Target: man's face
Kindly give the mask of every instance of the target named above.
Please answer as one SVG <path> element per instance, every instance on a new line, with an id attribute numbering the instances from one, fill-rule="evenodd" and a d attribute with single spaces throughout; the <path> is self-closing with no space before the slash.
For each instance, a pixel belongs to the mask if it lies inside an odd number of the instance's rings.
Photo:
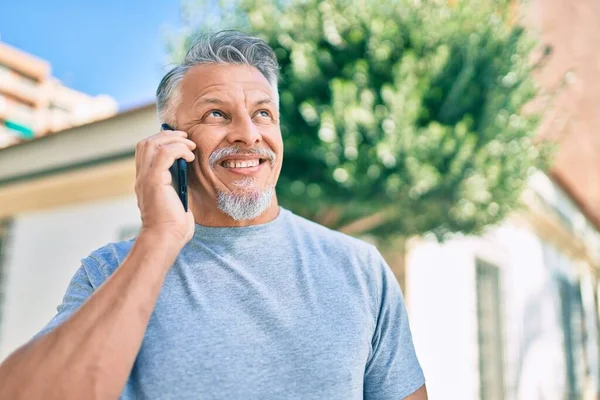
<path id="1" fill-rule="evenodd" d="M 257 201 L 270 202 L 281 168 L 283 146 L 279 124 L 278 97 L 276 91 L 257 68 L 244 65 L 220 64 L 207 64 L 194 67 L 187 72 L 181 83 L 181 102 L 176 112 L 176 129 L 187 132 L 190 139 L 197 144 L 197 159 L 192 168 L 200 183 L 195 189 L 193 179 L 191 190 L 198 189 L 202 195 L 208 195 L 220 202 L 245 202 L 251 205 Z M 242 213 L 240 219 L 248 219 L 246 214 Z"/>

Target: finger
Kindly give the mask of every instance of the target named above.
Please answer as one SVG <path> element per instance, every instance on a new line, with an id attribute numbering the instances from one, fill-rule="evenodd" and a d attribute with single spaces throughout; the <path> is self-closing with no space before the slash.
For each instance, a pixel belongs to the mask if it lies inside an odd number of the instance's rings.
<path id="1" fill-rule="evenodd" d="M 154 152 L 156 147 L 174 142 L 183 141 L 189 145 L 192 150 L 196 147 L 195 143 L 187 138 L 187 133 L 180 131 L 162 131 L 162 132 L 146 138 L 137 144 L 136 149 L 142 155 L 140 160 L 148 160 Z"/>
<path id="2" fill-rule="evenodd" d="M 187 137 L 189 136 L 187 132 L 176 130 L 161 130 L 160 132 L 152 136 L 151 137 L 151 138 L 155 136 L 168 135 L 176 136 Z"/>
<path id="3" fill-rule="evenodd" d="M 153 156 L 156 150 L 159 146 L 175 142 L 182 141 L 186 143 L 191 150 L 196 149 L 196 144 L 192 141 L 188 139 L 188 135 L 185 131 L 169 130 L 164 130 L 137 143 L 135 152 L 136 172 L 136 179 L 144 165 L 151 165 Z"/>
<path id="4" fill-rule="evenodd" d="M 156 151 L 153 158 L 151 168 L 160 171 L 168 170 L 177 159 L 182 158 L 189 162 L 194 161 L 195 157 L 194 153 L 183 143 L 172 143 L 159 147 Z"/>
<path id="5" fill-rule="evenodd" d="M 189 137 L 189 134 L 188 133 L 184 131 L 174 130 L 164 130 L 160 132 L 162 133 L 166 133 L 167 134 L 180 136 L 185 137 Z"/>
<path id="6" fill-rule="evenodd" d="M 142 169 L 142 161 L 144 157 L 145 147 L 145 141 L 141 141 L 136 144 L 135 153 L 136 176 L 136 180 L 139 175 Z"/>
<path id="7" fill-rule="evenodd" d="M 167 135 L 176 136 L 185 137 L 187 138 L 189 136 L 187 132 L 176 130 L 164 130 L 162 131 L 161 131 L 157 134 L 155 136 Z"/>
<path id="8" fill-rule="evenodd" d="M 191 151 L 196 148 L 196 144 L 191 140 L 180 137 L 171 136 L 173 137 L 166 137 L 154 138 L 154 140 L 147 139 L 139 144 L 139 156 L 136 150 L 136 170 L 139 171 L 145 168 L 149 168 L 153 164 L 153 160 L 157 151 L 163 147 L 178 144 L 185 147 Z"/>
<path id="9" fill-rule="evenodd" d="M 196 144 L 185 136 L 171 134 L 167 133 L 170 131 L 166 131 L 159 134 L 145 139 L 150 145 L 154 145 L 156 146 L 183 141 L 184 143 L 188 143 L 192 149 L 196 147 Z"/>
<path id="10" fill-rule="evenodd" d="M 157 156 L 162 153 L 166 151 L 168 153 L 176 149 L 176 151 L 183 152 L 187 156 L 178 156 L 175 158 L 185 158 L 189 162 L 193 161 L 195 158 L 193 151 L 196 147 L 195 143 L 192 142 L 186 139 L 179 139 L 181 140 L 166 143 L 148 149 L 146 157 L 148 165 L 151 166 L 155 164 Z"/>

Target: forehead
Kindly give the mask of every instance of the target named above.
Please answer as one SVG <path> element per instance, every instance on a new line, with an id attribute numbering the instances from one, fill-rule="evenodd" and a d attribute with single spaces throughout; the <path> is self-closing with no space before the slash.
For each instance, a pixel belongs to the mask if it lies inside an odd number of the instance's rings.
<path id="1" fill-rule="evenodd" d="M 229 96 L 234 96 L 237 94 L 247 96 L 267 95 L 272 98 L 276 97 L 274 90 L 266 78 L 259 70 L 254 67 L 246 65 L 222 64 L 205 64 L 192 67 L 183 78 L 181 86 L 181 91 L 183 103 L 193 102 L 202 97 L 209 94 L 225 94 Z"/>

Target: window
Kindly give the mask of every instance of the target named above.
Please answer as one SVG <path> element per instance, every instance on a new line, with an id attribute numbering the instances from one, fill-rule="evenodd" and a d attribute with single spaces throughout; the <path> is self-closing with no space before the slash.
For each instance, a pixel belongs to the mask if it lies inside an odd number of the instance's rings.
<path id="1" fill-rule="evenodd" d="M 566 371 L 566 389 L 565 398 L 572 399 L 581 399 L 584 391 L 584 381 L 587 374 L 586 367 L 586 333 L 581 288 L 577 274 L 578 267 L 570 258 L 549 244 L 544 244 L 543 250 L 544 262 L 552 273 L 555 286 L 556 294 L 560 301 L 559 315 L 563 333 L 564 363 Z"/>
<path id="2" fill-rule="evenodd" d="M 584 354 L 585 329 L 583 315 L 583 306 L 580 287 L 578 282 L 570 282 L 567 278 L 560 276 L 556 277 L 558 283 L 561 307 L 561 318 L 563 327 L 565 356 L 566 360 L 567 383 L 568 399 L 582 398 L 583 394 L 583 378 L 586 373 L 585 369 Z"/>
<path id="3" fill-rule="evenodd" d="M 498 267 L 477 259 L 476 264 L 476 283 L 477 305 L 478 337 L 480 389 L 480 400 L 501 400 L 505 399 L 504 374 L 504 357 L 503 316 L 500 279 L 500 271 Z"/>

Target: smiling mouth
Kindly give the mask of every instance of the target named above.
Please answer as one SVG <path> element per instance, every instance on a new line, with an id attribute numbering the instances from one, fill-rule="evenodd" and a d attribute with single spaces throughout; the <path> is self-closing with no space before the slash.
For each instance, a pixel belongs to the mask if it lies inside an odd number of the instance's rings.
<path id="1" fill-rule="evenodd" d="M 245 159 L 247 160 L 231 159 L 222 161 L 219 165 L 226 169 L 236 169 L 251 168 L 256 167 L 262 164 L 267 160 L 263 158 L 257 158 L 255 159 Z"/>

